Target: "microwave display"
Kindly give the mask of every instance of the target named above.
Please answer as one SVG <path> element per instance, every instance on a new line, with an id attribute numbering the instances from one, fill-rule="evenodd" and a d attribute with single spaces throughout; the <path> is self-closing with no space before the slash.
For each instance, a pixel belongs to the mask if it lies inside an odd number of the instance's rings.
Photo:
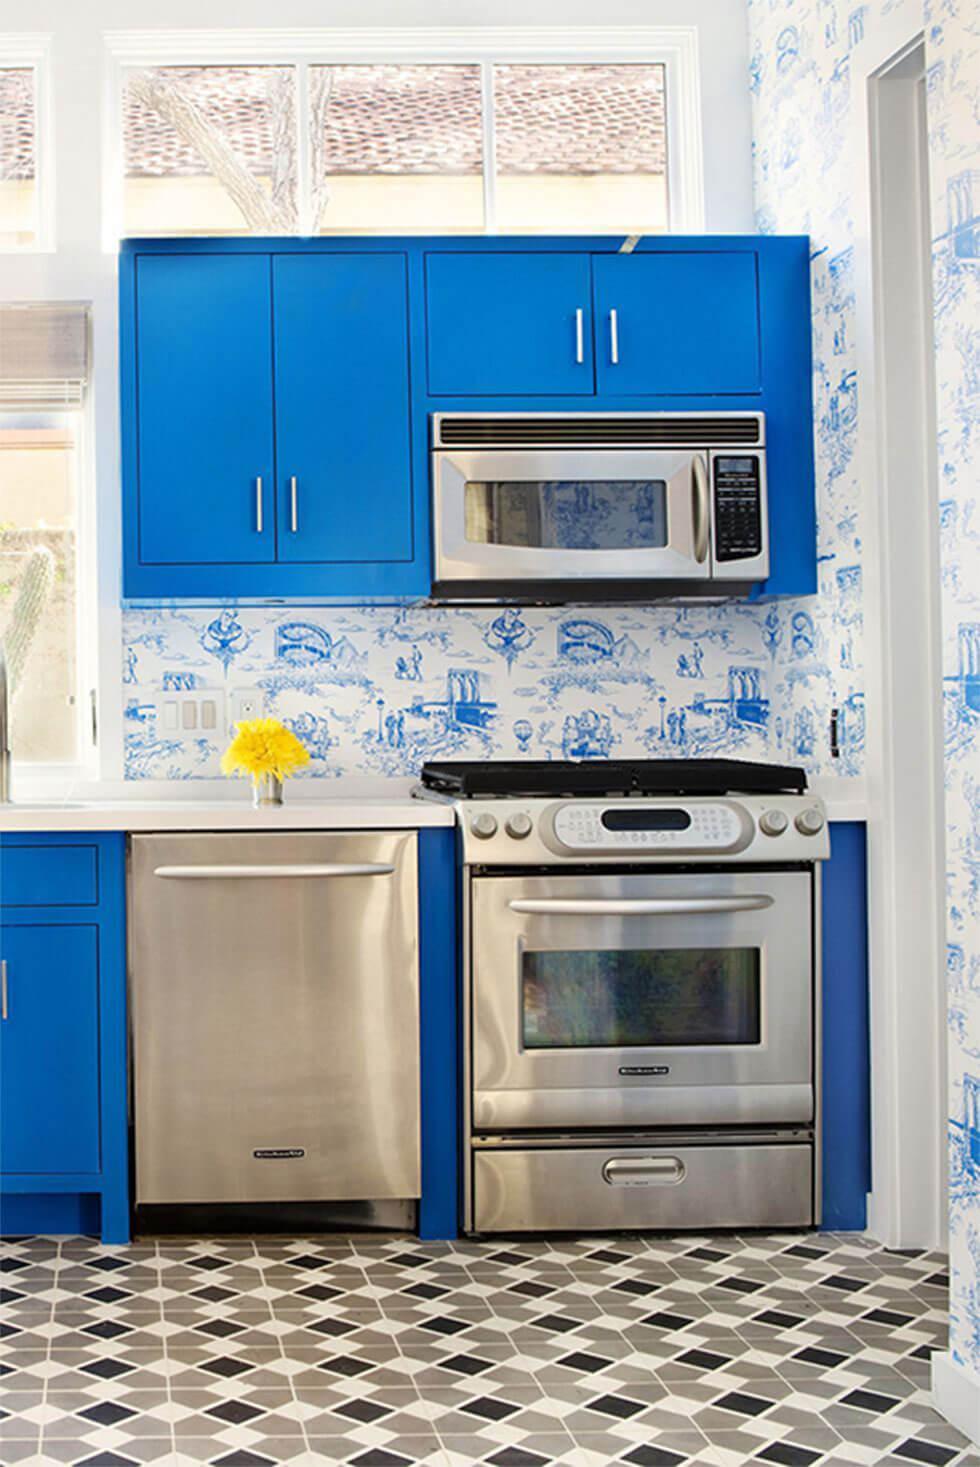
<path id="1" fill-rule="evenodd" d="M 598 481 L 570 480 L 526 480 L 466 481 L 464 509 L 465 540 L 470 544 L 556 550 L 593 550 L 597 551 L 662 548 L 668 544 L 667 485 L 663 479 L 610 479 Z"/>

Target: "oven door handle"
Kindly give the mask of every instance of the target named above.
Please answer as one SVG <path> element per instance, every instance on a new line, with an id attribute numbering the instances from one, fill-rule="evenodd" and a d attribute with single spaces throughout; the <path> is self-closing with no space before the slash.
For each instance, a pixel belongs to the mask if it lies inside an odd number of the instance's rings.
<path id="1" fill-rule="evenodd" d="M 511 899 L 509 906 L 513 912 L 528 915 L 619 916 L 642 915 L 678 915 L 712 913 L 733 913 L 763 910 L 774 905 L 774 898 L 764 893 L 740 896 L 673 898 L 602 899 L 574 898 Z"/>

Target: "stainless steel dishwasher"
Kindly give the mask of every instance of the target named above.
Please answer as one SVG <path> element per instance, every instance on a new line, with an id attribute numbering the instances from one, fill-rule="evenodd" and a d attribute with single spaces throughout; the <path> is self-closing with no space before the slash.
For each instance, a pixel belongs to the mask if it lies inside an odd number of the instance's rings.
<path id="1" fill-rule="evenodd" d="M 131 1026 L 137 1204 L 411 1199 L 420 1192 L 417 865 L 416 835 L 411 830 L 336 834 L 253 833 L 148 835 L 131 837 L 129 900 Z"/>

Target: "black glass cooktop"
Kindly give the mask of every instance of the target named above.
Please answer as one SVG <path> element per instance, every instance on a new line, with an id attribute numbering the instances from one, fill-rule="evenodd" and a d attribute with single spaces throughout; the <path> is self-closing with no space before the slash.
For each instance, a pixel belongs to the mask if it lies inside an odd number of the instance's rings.
<path id="1" fill-rule="evenodd" d="M 636 760 L 433 762 L 423 765 L 421 776 L 424 787 L 455 797 L 615 795 L 697 795 L 803 793 L 808 786 L 805 771 L 800 768 L 728 759 Z"/>

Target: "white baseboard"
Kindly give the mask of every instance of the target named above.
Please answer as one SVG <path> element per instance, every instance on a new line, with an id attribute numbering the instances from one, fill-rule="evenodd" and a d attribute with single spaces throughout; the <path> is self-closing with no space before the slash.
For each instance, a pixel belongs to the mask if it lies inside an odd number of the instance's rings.
<path id="1" fill-rule="evenodd" d="M 971 1370 L 955 1361 L 951 1352 L 933 1353 L 931 1362 L 932 1392 L 937 1411 L 974 1443 L 980 1444 L 980 1377 Z"/>

